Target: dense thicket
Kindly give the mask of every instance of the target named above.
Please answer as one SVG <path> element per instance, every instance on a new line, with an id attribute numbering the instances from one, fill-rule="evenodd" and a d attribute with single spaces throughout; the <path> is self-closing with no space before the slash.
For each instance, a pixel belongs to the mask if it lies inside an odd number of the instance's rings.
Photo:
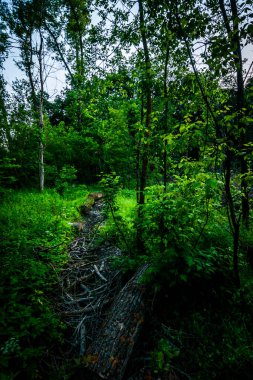
<path id="1" fill-rule="evenodd" d="M 158 329 L 156 340 L 148 343 L 153 347 L 151 364 L 152 370 L 163 373 L 173 370 L 179 376 L 197 379 L 241 378 L 249 378 L 252 343 L 250 343 L 252 310 L 249 289 L 252 282 L 253 245 L 252 230 L 252 215 L 253 81 L 252 76 L 253 0 L 174 1 L 124 0 L 42 0 L 0 0 L 0 191 L 5 201 L 4 210 L 18 191 L 51 188 L 55 197 L 67 197 L 71 184 L 95 184 L 101 179 L 112 218 L 102 233 L 103 238 L 115 239 L 127 256 L 118 261 L 121 268 L 130 270 L 147 261 L 150 265 L 145 280 L 157 297 L 170 297 L 173 310 L 157 309 L 152 318 L 161 323 L 174 322 L 174 330 Z M 27 237 L 20 233 L 19 240 L 8 232 L 12 227 L 4 213 L 2 217 L 3 224 L 2 263 L 9 262 L 5 276 L 16 278 L 15 253 L 18 258 L 25 256 L 30 266 L 35 265 Z M 193 330 L 206 347 L 210 344 L 204 338 L 222 318 L 228 318 L 230 329 L 222 325 L 207 350 L 210 360 L 208 365 L 194 342 L 196 353 L 192 361 L 200 368 L 195 370 L 186 357 L 191 345 L 187 336 L 179 336 L 180 329 Z M 10 327 L 1 344 L 6 369 L 14 356 L 17 360 L 17 369 L 31 354 L 20 354 L 19 348 L 31 344 Z M 17 51 L 16 65 L 22 73 L 22 79 L 16 78 L 8 88 L 5 77 L 4 61 Z M 116 198 L 120 185 L 125 188 L 135 189 L 135 197 L 130 206 Z M 51 97 L 50 77 L 64 74 L 64 89 Z M 186 303 L 184 311 L 175 295 Z M 218 336 L 224 332 L 224 341 L 218 344 Z M 44 281 L 43 263 L 39 277 Z M 52 319 L 50 326 L 54 331 L 56 322 Z M 222 303 L 226 298 L 231 298 L 223 308 Z M 216 362 L 223 354 L 222 364 Z M 11 342 L 16 342 L 12 348 L 8 348 Z M 32 235 L 39 226 L 35 224 Z M 241 317 L 245 326 L 240 326 Z"/>

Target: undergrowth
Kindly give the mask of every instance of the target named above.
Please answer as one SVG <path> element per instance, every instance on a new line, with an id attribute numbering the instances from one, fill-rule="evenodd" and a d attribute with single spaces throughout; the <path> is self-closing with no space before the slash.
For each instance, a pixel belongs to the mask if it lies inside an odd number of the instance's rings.
<path id="1" fill-rule="evenodd" d="M 127 256 L 132 256 L 133 251 L 134 247 L 134 243 L 136 235 L 134 222 L 136 214 L 136 198 L 135 191 L 130 189 L 120 189 L 115 195 L 113 202 L 110 207 L 107 207 L 106 211 L 107 217 L 106 223 L 101 229 L 100 234 L 102 239 L 117 244 L 121 249 Z"/>
<path id="2" fill-rule="evenodd" d="M 149 297 L 149 314 L 144 337 L 149 350 L 146 361 L 154 374 L 171 376 L 176 374 L 181 379 L 203 380 L 210 379 L 250 379 L 253 368 L 252 344 L 253 330 L 252 273 L 246 260 L 243 248 L 253 231 L 242 232 L 240 240 L 240 271 L 242 279 L 242 287 L 239 292 L 234 283 L 232 258 L 233 252 L 232 237 L 224 205 L 220 202 L 222 185 L 221 181 L 214 179 L 211 174 L 201 173 L 194 177 L 178 177 L 169 184 L 166 194 L 162 186 L 152 186 L 146 189 L 146 203 L 143 207 L 142 219 L 138 219 L 134 191 L 120 190 L 114 193 L 114 218 L 110 217 L 103 232 L 123 248 L 124 254 L 114 263 L 124 271 L 132 271 L 147 261 L 150 266 L 143 279 L 147 286 Z M 141 230 L 145 251 L 137 252 L 135 245 L 136 228 Z M 119 226 L 131 248 L 130 251 L 126 249 Z"/>
<path id="3" fill-rule="evenodd" d="M 2 307 L 0 311 L 1 326 L 0 331 L 0 379 L 12 379 L 21 378 L 32 379 L 43 377 L 43 360 L 48 356 L 61 344 L 65 327 L 53 310 L 50 296 L 57 281 L 57 274 L 67 259 L 67 245 L 74 237 L 75 232 L 69 223 L 79 219 L 78 207 L 83 204 L 88 191 L 86 187 L 79 186 L 66 188 L 63 197 L 53 190 L 46 190 L 42 193 L 31 191 L 6 191 L 0 211 L 0 234 L 2 238 L 0 245 L 1 253 L 0 260 L 1 272 L 0 295 Z"/>
<path id="4" fill-rule="evenodd" d="M 224 207 L 219 201 L 221 197 L 219 183 L 209 175 L 200 174 L 197 178 L 178 178 L 168 185 L 168 190 L 165 194 L 162 186 L 153 186 L 146 189 L 147 203 L 143 206 L 142 219 L 138 219 L 136 196 L 134 190 L 122 189 L 118 177 L 105 177 L 103 190 L 107 204 L 108 218 L 106 224 L 101 227 L 101 240 L 108 240 L 121 248 L 123 253 L 114 263 L 123 271 L 132 271 L 147 261 L 150 266 L 143 280 L 146 284 L 148 297 L 148 322 L 146 326 L 146 362 L 154 375 L 175 374 L 182 379 L 202 380 L 211 379 L 249 379 L 252 370 L 253 332 L 252 272 L 248 269 L 243 252 L 244 240 L 249 247 L 251 232 L 241 234 L 240 269 L 243 287 L 239 292 L 234 285 L 232 266 L 232 239 Z M 43 193 L 22 191 L 6 192 L 0 213 L 1 237 L 1 280 L 0 295 L 3 306 L 0 312 L 1 325 L 0 348 L 1 380 L 17 379 L 56 378 L 50 359 L 62 346 L 65 327 L 52 309 L 53 290 L 57 280 L 57 273 L 67 260 L 66 247 L 76 234 L 69 223 L 80 219 L 78 210 L 88 194 L 87 188 L 66 186 L 61 197 L 56 191 L 48 190 Z M 139 253 L 135 244 L 138 227 L 142 233 L 145 251 Z M 68 373 L 55 368 L 64 378 L 68 378 Z"/>

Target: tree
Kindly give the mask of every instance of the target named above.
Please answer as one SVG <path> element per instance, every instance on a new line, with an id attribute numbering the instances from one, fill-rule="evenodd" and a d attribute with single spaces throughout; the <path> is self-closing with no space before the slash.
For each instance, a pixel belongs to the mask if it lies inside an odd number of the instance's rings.
<path id="1" fill-rule="evenodd" d="M 20 52 L 20 61 L 16 64 L 27 76 L 30 88 L 30 96 L 34 118 L 38 126 L 39 134 L 39 152 L 38 156 L 39 166 L 39 187 L 42 192 L 44 188 L 44 140 L 44 102 L 45 92 L 44 87 L 47 76 L 49 72 L 45 62 L 45 57 L 46 53 L 45 46 L 46 41 L 44 24 L 50 13 L 50 1 L 39 2 L 35 0 L 14 0 L 10 5 L 3 3 L 5 11 L 2 18 L 9 29 L 9 38 L 17 42 Z"/>
<path id="2" fill-rule="evenodd" d="M 232 55 L 232 64 L 236 73 L 236 117 L 238 132 L 238 148 L 241 152 L 246 142 L 246 135 L 245 128 L 248 129 L 243 120 L 245 108 L 245 93 L 243 73 L 243 65 L 241 45 L 243 36 L 241 28 L 241 23 L 242 17 L 246 17 L 248 12 L 249 8 L 245 11 L 245 7 L 248 3 L 244 4 L 244 15 L 239 15 L 238 6 L 236 0 L 231 0 L 229 9 L 227 12 L 225 5 L 224 0 L 219 0 L 219 4 L 227 34 L 227 42 L 230 47 L 230 52 Z M 247 228 L 249 227 L 249 203 L 247 182 L 245 177 L 248 171 L 246 158 L 241 154 L 240 158 L 241 170 L 242 204 L 242 216 L 244 223 Z M 228 11 L 230 11 L 230 15 L 228 17 Z M 244 32 L 244 38 L 246 37 Z"/>

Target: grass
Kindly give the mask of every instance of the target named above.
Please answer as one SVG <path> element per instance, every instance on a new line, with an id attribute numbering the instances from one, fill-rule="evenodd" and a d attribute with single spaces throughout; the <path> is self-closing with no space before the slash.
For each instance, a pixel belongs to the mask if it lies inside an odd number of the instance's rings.
<path id="1" fill-rule="evenodd" d="M 86 187 L 76 186 L 66 190 L 62 197 L 55 190 L 46 190 L 42 193 L 34 191 L 10 191 L 5 194 L 0 213 L 0 234 L 2 238 L 0 245 L 1 252 L 0 261 L 1 270 L 0 299 L 2 306 L 0 313 L 0 349 L 1 353 L 0 368 L 1 379 L 13 379 L 22 376 L 28 379 L 37 378 L 41 368 L 41 361 L 48 349 L 60 344 L 63 334 L 64 326 L 54 312 L 48 295 L 52 292 L 57 280 L 57 273 L 67 260 L 67 246 L 74 237 L 75 232 L 69 223 L 80 218 L 78 208 L 84 203 L 89 191 Z"/>
<path id="2" fill-rule="evenodd" d="M 118 208 L 117 215 L 119 215 L 128 225 L 130 229 L 133 225 L 134 218 L 136 210 L 136 204 L 137 206 L 136 199 L 136 195 L 134 190 L 124 189 L 117 194 L 116 201 L 116 203 Z"/>
<path id="3" fill-rule="evenodd" d="M 115 244 L 123 251 L 127 253 L 125 254 L 130 254 L 130 250 L 132 249 L 135 237 L 135 229 L 134 224 L 136 217 L 136 201 L 135 190 L 123 189 L 117 193 L 115 200 L 115 204 L 113 207 L 114 211 L 112 216 L 110 207 L 108 207 L 107 214 L 108 217 L 106 223 L 102 226 L 100 231 L 101 239 L 109 241 L 113 244 Z"/>

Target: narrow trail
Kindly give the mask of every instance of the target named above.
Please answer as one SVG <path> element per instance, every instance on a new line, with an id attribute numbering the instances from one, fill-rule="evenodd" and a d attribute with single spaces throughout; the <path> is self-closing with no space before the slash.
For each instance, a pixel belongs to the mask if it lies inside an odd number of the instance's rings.
<path id="1" fill-rule="evenodd" d="M 102 323 L 106 310 L 118 292 L 121 286 L 121 276 L 119 271 L 112 268 L 111 264 L 114 257 L 121 255 L 121 251 L 118 248 L 105 243 L 98 245 L 99 229 L 104 222 L 105 218 L 103 211 L 104 204 L 102 200 L 97 200 L 86 216 L 80 236 L 75 239 L 70 246 L 69 251 L 69 260 L 67 265 L 61 273 L 61 297 L 57 306 L 58 309 L 69 330 L 68 336 L 69 352 L 70 356 L 82 356 L 93 339 L 99 327 Z"/>

